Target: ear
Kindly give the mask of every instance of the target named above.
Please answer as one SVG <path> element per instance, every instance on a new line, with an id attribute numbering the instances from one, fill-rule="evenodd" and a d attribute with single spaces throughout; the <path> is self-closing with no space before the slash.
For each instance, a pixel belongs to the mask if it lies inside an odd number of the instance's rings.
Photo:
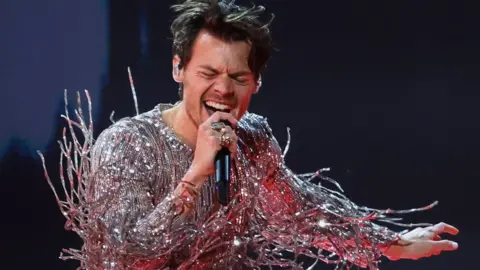
<path id="1" fill-rule="evenodd" d="M 173 58 L 172 63 L 172 76 L 174 80 L 178 83 L 182 83 L 183 81 L 183 68 L 180 69 L 179 66 L 181 58 L 177 55 L 176 54 Z"/>
<path id="2" fill-rule="evenodd" d="M 257 94 L 259 92 L 260 88 L 262 85 L 262 78 L 260 74 L 259 76 L 256 83 L 256 88 L 254 92 L 254 94 Z"/>

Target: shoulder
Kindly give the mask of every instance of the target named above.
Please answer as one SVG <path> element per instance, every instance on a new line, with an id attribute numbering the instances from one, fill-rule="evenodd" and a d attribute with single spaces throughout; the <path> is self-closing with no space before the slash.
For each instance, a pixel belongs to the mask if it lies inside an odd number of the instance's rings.
<path id="1" fill-rule="evenodd" d="M 108 127 L 100 133 L 99 138 L 107 136 L 124 135 L 134 135 L 142 137 L 147 137 L 146 135 L 153 136 L 150 132 L 158 128 L 160 124 L 160 112 L 157 106 L 151 110 L 133 117 L 125 117 L 117 121 Z"/>
<path id="2" fill-rule="evenodd" d="M 244 132 L 246 136 L 265 137 L 273 137 L 273 133 L 271 128 L 266 117 L 256 114 L 247 112 L 242 118 L 239 122 L 239 126 L 240 130 Z"/>
<path id="3" fill-rule="evenodd" d="M 140 147 L 143 147 L 152 143 L 155 137 L 155 133 L 159 124 L 159 117 L 160 117 L 158 108 L 157 107 L 151 110 L 133 117 L 126 117 L 119 120 L 108 127 L 100 133 L 93 147 L 92 151 L 94 154 L 109 148 Z"/>
<path id="4" fill-rule="evenodd" d="M 154 137 L 150 131 L 155 124 L 152 120 L 151 115 L 152 112 L 148 112 L 134 117 L 128 117 L 120 119 L 101 132 L 90 150 L 90 157 L 92 174 L 100 181 L 110 181 L 107 179 L 129 179 L 129 181 L 147 181 L 151 182 L 157 176 L 151 175 L 159 170 L 159 165 L 158 161 L 159 151 L 155 143 Z"/>
<path id="5" fill-rule="evenodd" d="M 281 148 L 278 143 L 275 137 L 266 117 L 257 114 L 251 113 L 246 113 L 239 123 L 239 138 L 245 145 L 245 151 L 253 151 L 257 156 L 260 152 L 262 156 L 263 155 L 268 155 L 273 157 L 277 160 L 281 155 Z"/>

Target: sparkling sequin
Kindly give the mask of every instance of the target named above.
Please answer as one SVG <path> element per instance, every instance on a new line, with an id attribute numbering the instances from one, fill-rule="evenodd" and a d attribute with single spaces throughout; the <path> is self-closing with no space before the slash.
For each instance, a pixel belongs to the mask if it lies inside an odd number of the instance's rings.
<path id="1" fill-rule="evenodd" d="M 77 123 L 83 135 L 85 147 L 76 147 L 69 152 L 66 140 L 61 146 L 63 155 L 62 160 L 67 166 L 68 179 L 60 178 L 65 183 L 77 183 L 75 176 L 81 184 L 72 187 L 76 193 L 67 192 L 65 200 L 60 199 L 50 180 L 44 163 L 45 175 L 67 220 L 67 228 L 78 233 L 84 244 L 82 250 L 72 249 L 66 250 L 70 255 L 62 257 L 81 261 L 81 269 L 233 269 L 254 268 L 261 265 L 278 266 L 302 269 L 298 261 L 278 257 L 282 251 L 294 251 L 325 262 L 360 266 L 377 269 L 382 250 L 398 238 L 395 232 L 375 224 L 373 220 L 395 223 L 397 219 L 386 216 L 395 213 L 407 213 L 431 208 L 396 211 L 378 210 L 357 206 L 341 193 L 310 182 L 317 177 L 332 182 L 330 178 L 322 176 L 321 171 L 301 175 L 293 173 L 284 163 L 284 156 L 265 118 L 248 112 L 241 120 L 237 132 L 239 139 L 237 155 L 233 159 L 231 189 L 231 203 L 225 207 L 216 203 L 215 184 L 212 176 L 206 181 L 193 211 L 181 216 L 177 206 L 183 202 L 172 193 L 192 163 L 193 150 L 182 143 L 162 120 L 161 112 L 173 105 L 161 104 L 150 111 L 131 118 L 124 118 L 101 133 L 94 144 L 92 123 L 84 120 Z M 67 110 L 68 127 L 71 133 L 74 128 Z M 318 247 L 324 252 L 314 253 L 307 247 Z M 80 160 L 79 165 L 71 160 L 74 153 Z M 74 143 L 80 145 L 80 136 L 73 136 Z"/>

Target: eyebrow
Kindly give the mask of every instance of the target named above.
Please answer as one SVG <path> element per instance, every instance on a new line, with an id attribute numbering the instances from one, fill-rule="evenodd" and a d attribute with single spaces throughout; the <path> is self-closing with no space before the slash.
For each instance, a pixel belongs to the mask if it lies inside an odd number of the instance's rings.
<path id="1" fill-rule="evenodd" d="M 245 70 L 243 71 L 239 71 L 229 74 L 229 76 L 233 77 L 237 77 L 247 75 L 249 75 L 253 72 L 249 71 L 245 71 Z M 202 68 L 211 71 L 211 72 L 220 73 L 218 70 L 210 66 L 206 65 L 202 65 L 198 67 Z"/>

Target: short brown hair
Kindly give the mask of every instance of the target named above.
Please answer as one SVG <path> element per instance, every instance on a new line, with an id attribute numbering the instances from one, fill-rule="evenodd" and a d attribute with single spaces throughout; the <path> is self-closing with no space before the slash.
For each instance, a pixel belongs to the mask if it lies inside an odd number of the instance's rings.
<path id="1" fill-rule="evenodd" d="M 249 66 L 257 79 L 270 57 L 272 49 L 271 35 L 269 27 L 274 17 L 272 13 L 270 20 L 264 23 L 260 20 L 260 16 L 265 9 L 263 6 L 253 6 L 249 8 L 240 6 L 234 4 L 235 0 L 185 0 L 171 7 L 174 12 L 178 13 L 171 26 L 171 31 L 173 35 L 173 54 L 179 56 L 180 60 L 179 68 L 186 66 L 191 58 L 193 44 L 200 30 L 204 29 L 218 36 L 226 41 L 245 41 L 251 44 L 251 50 L 249 58 Z"/>

